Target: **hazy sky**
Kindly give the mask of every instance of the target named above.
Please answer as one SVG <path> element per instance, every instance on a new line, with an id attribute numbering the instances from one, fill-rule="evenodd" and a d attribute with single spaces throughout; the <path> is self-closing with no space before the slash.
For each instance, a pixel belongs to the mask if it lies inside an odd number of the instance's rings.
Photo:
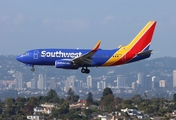
<path id="1" fill-rule="evenodd" d="M 151 47 L 156 53 L 152 55 L 151 59 L 152 58 L 168 56 L 176 57 L 176 1 L 172 0 L 168 1 L 164 0 L 109 0 L 111 1 L 103 0 L 91 0 L 87 1 L 83 0 L 15 0 L 1 0 L 0 5 L 0 55 L 6 55 L 10 54 L 17 55 L 22 53 L 28 50 L 38 48 L 92 48 L 100 38 L 102 40 L 101 47 L 103 49 L 112 49 L 118 47 L 120 44 L 125 45 L 129 43 L 146 24 L 149 20 L 156 20 L 157 24 L 153 38 L 152 42 Z"/>

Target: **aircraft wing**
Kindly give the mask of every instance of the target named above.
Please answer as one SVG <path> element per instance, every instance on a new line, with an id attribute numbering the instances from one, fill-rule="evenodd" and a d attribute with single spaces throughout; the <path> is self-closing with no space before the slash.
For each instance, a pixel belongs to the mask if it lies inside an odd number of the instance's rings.
<path id="1" fill-rule="evenodd" d="M 87 65 L 91 65 L 92 57 L 97 51 L 99 48 L 101 41 L 99 40 L 95 46 L 91 51 L 86 53 L 83 55 L 72 60 L 73 63 L 76 64 Z"/>

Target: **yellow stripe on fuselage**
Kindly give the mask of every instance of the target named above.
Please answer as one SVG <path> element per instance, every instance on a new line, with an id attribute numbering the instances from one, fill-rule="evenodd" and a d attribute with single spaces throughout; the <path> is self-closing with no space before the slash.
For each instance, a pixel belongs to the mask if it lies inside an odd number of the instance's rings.
<path id="1" fill-rule="evenodd" d="M 122 47 L 113 54 L 113 56 L 111 56 L 111 57 L 107 62 L 102 65 L 105 66 L 110 66 L 119 60 L 133 47 L 140 39 L 150 27 L 154 22 L 155 21 L 149 21 L 146 25 L 139 33 L 127 46 L 124 46 Z M 114 57 L 115 56 L 117 57 Z"/>

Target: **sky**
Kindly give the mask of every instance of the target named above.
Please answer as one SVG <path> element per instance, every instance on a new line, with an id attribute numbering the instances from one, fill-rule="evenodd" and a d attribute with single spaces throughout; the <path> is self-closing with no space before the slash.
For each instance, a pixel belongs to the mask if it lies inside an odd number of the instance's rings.
<path id="1" fill-rule="evenodd" d="M 116 48 L 120 45 L 127 45 L 150 20 L 154 20 L 158 22 L 157 23 L 152 42 L 150 47 L 153 51 L 152 58 L 163 57 L 167 56 L 176 57 L 176 6 L 175 8 L 176 2 L 175 0 L 165 1 L 167 0 L 134 0 L 136 1 L 128 0 L 113 0 L 109 1 L 105 0 L 91 0 L 87 1 L 79 0 L 1 0 L 0 5 L 0 55 L 18 55 L 23 53 L 28 50 L 39 48 L 88 48 L 92 49 L 99 39 L 102 41 L 100 48 L 103 49 L 112 49 Z"/>

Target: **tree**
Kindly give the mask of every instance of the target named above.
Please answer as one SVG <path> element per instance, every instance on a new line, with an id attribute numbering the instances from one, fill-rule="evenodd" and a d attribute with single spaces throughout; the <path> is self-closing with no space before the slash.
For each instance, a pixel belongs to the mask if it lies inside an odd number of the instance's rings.
<path id="1" fill-rule="evenodd" d="M 55 90 L 51 89 L 47 94 L 47 96 L 49 100 L 52 99 L 56 97 L 58 97 L 57 92 Z"/>
<path id="2" fill-rule="evenodd" d="M 89 92 L 86 100 L 87 102 L 87 106 L 91 106 L 89 105 L 93 104 L 93 99 L 92 94 L 93 93 Z"/>
<path id="3" fill-rule="evenodd" d="M 44 101 L 42 102 L 56 103 L 60 103 L 60 100 L 56 91 L 52 89 L 47 93 L 47 96 L 45 97 L 41 97 L 43 96 L 38 97 L 38 99 Z"/>
<path id="4" fill-rule="evenodd" d="M 138 95 L 135 95 L 132 99 L 132 101 L 136 104 L 138 104 L 142 102 L 142 100 L 141 96 L 137 94 Z"/>
<path id="5" fill-rule="evenodd" d="M 114 96 L 115 95 L 110 94 L 105 96 L 104 96 L 102 100 L 101 101 L 101 106 L 102 110 L 106 111 L 111 112 L 115 110 Z"/>
<path id="6" fill-rule="evenodd" d="M 70 87 L 67 93 L 68 97 L 67 98 L 68 100 L 72 100 L 73 96 L 74 96 L 74 92 L 72 88 Z"/>
<path id="7" fill-rule="evenodd" d="M 4 110 L 4 114 L 5 114 L 9 116 L 11 116 L 15 114 L 15 107 L 9 106 L 7 106 Z"/>
<path id="8" fill-rule="evenodd" d="M 16 99 L 16 103 L 15 101 L 17 108 L 19 108 L 20 109 L 24 107 L 26 100 L 25 98 L 19 97 Z"/>
<path id="9" fill-rule="evenodd" d="M 36 101 L 38 100 L 34 97 L 30 97 L 28 102 L 26 103 L 28 104 L 33 107 L 34 107 L 39 105 L 39 101 Z"/>
<path id="10" fill-rule="evenodd" d="M 70 88 L 67 93 L 68 96 L 67 96 L 66 100 L 70 103 L 74 103 L 78 101 L 79 97 L 79 95 L 75 95 L 73 90 L 74 89 Z"/>
<path id="11" fill-rule="evenodd" d="M 174 93 L 173 98 L 174 106 L 176 106 L 176 93 Z"/>
<path id="12" fill-rule="evenodd" d="M 23 113 L 26 115 L 32 115 L 33 113 L 33 107 L 35 107 L 29 104 L 25 105 L 24 108 Z"/>
<path id="13" fill-rule="evenodd" d="M 67 114 L 69 111 L 69 104 L 67 103 L 65 103 L 62 105 L 61 106 L 58 113 L 61 114 Z"/>
<path id="14" fill-rule="evenodd" d="M 74 95 L 73 98 L 73 102 L 75 102 L 73 103 L 78 102 L 79 98 L 79 95 Z"/>
<path id="15" fill-rule="evenodd" d="M 106 87 L 103 92 L 103 97 L 109 95 L 109 94 L 113 94 L 112 90 L 108 87 Z"/>
<path id="16" fill-rule="evenodd" d="M 8 106 L 10 106 L 14 105 L 15 101 L 15 99 L 13 98 L 8 98 L 5 100 L 5 104 Z"/>
<path id="17" fill-rule="evenodd" d="M 91 109 L 84 109 L 84 112 L 88 119 L 90 119 L 91 115 L 93 112 Z"/>
<path id="18" fill-rule="evenodd" d="M 122 99 L 118 97 L 117 96 L 114 100 L 114 102 L 116 109 L 120 111 L 120 110 L 122 107 Z"/>

